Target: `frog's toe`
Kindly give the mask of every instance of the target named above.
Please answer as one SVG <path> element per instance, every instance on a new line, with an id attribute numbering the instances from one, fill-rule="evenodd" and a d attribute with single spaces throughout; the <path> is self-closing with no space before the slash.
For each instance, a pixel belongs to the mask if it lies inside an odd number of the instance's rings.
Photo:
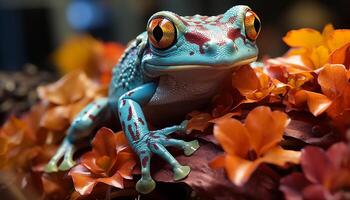
<path id="1" fill-rule="evenodd" d="M 45 166 L 44 171 L 47 173 L 57 172 L 58 170 L 57 163 L 53 161 L 51 161 Z"/>
<path id="2" fill-rule="evenodd" d="M 191 155 L 200 147 L 198 141 L 196 140 L 192 140 L 194 141 L 186 142 L 184 148 L 184 153 L 186 156 L 190 156 Z"/>
<path id="3" fill-rule="evenodd" d="M 74 144 L 69 143 L 67 146 L 67 148 L 65 150 L 64 156 L 64 160 L 63 160 L 58 169 L 62 171 L 64 171 L 68 170 L 76 164 L 74 160 L 73 159 L 73 155 L 75 151 L 75 147 Z"/>
<path id="4" fill-rule="evenodd" d="M 180 131 L 185 132 L 186 132 L 187 127 L 189 120 L 185 120 L 178 126 L 180 127 Z"/>
<path id="5" fill-rule="evenodd" d="M 174 180 L 177 181 L 185 178 L 186 177 L 187 177 L 191 170 L 189 166 L 184 166 L 180 165 L 178 166 L 173 169 L 174 175 Z"/>
<path id="6" fill-rule="evenodd" d="M 141 178 L 136 184 L 136 190 L 141 193 L 145 194 L 149 193 L 154 190 L 154 189 L 156 185 L 155 181 L 151 178 Z"/>
<path id="7" fill-rule="evenodd" d="M 68 170 L 73 167 L 76 163 L 76 162 L 71 159 L 64 159 L 58 168 L 60 171 L 64 171 Z"/>

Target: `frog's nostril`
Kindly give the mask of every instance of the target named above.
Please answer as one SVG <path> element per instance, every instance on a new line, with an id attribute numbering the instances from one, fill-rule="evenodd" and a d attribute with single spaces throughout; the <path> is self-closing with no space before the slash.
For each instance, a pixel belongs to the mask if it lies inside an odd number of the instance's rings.
<path id="1" fill-rule="evenodd" d="M 229 42 L 228 40 L 226 44 L 227 48 L 229 48 L 230 51 L 234 51 L 233 52 L 238 50 L 238 48 L 235 42 L 231 40 L 229 40 Z"/>
<path id="2" fill-rule="evenodd" d="M 207 42 L 203 44 L 202 47 L 202 48 L 204 51 L 210 53 L 208 52 L 213 52 L 215 49 L 215 45 L 216 47 L 215 43 L 211 42 Z"/>

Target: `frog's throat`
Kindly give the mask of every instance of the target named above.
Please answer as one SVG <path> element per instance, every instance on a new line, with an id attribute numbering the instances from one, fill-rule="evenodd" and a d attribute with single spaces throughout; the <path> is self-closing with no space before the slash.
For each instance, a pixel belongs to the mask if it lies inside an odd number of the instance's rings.
<path id="1" fill-rule="evenodd" d="M 152 72 L 162 72 L 177 71 L 181 71 L 197 69 L 206 69 L 221 70 L 225 70 L 234 68 L 240 66 L 249 64 L 257 60 L 257 57 L 253 57 L 230 64 L 224 64 L 216 65 L 218 64 L 208 65 L 180 65 L 162 66 L 152 65 L 147 63 L 145 67 L 146 69 L 146 71 Z"/>

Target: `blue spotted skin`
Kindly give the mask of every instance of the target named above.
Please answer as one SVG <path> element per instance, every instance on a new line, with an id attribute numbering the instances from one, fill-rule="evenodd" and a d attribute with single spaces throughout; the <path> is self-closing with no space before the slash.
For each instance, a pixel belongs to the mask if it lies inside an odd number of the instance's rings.
<path id="1" fill-rule="evenodd" d="M 150 162 L 152 154 L 157 154 L 169 163 L 173 167 L 175 181 L 186 177 L 190 171 L 190 166 L 183 166 L 169 153 L 165 147 L 172 146 L 182 149 L 186 155 L 190 155 L 200 148 L 197 141 L 186 142 L 182 140 L 168 138 L 168 135 L 176 131 L 184 132 L 187 124 L 186 120 L 179 125 L 170 126 L 157 130 L 149 130 L 148 121 L 160 127 L 183 118 L 185 114 L 207 104 L 213 96 L 224 79 L 229 76 L 235 67 L 252 62 L 256 59 L 258 51 L 255 42 L 246 38 L 244 23 L 245 14 L 250 8 L 246 6 L 234 6 L 224 14 L 210 17 L 197 15 L 189 17 L 183 17 L 167 11 L 162 11 L 153 15 L 150 20 L 156 17 L 162 17 L 171 21 L 176 28 L 176 41 L 170 48 L 163 50 L 156 49 L 149 41 L 147 32 L 140 34 L 135 40 L 131 42 L 113 71 L 113 77 L 110 85 L 108 98 L 98 100 L 88 106 L 80 112 L 68 130 L 68 135 L 55 155 L 47 165 L 46 172 L 69 169 L 74 163 L 72 156 L 75 150 L 74 142 L 88 136 L 92 130 L 98 127 L 112 115 L 118 116 L 125 134 L 131 146 L 140 159 L 142 176 L 135 186 L 140 193 L 148 193 L 154 189 L 155 184 L 150 174 Z M 64 160 L 57 169 L 56 163 L 64 155 Z"/>

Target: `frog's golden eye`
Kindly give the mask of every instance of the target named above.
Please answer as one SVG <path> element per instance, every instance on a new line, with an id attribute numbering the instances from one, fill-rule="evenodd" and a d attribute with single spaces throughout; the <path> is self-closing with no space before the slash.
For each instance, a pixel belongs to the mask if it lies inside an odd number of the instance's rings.
<path id="1" fill-rule="evenodd" d="M 152 18 L 147 27 L 148 37 L 150 42 L 155 48 L 160 49 L 166 49 L 170 47 L 175 43 L 176 37 L 176 29 L 173 23 L 173 22 L 166 18 L 161 17 Z"/>
<path id="2" fill-rule="evenodd" d="M 259 17 L 252 11 L 247 11 L 244 22 L 246 35 L 250 40 L 255 41 L 257 38 L 259 34 L 261 27 L 261 23 Z"/>

